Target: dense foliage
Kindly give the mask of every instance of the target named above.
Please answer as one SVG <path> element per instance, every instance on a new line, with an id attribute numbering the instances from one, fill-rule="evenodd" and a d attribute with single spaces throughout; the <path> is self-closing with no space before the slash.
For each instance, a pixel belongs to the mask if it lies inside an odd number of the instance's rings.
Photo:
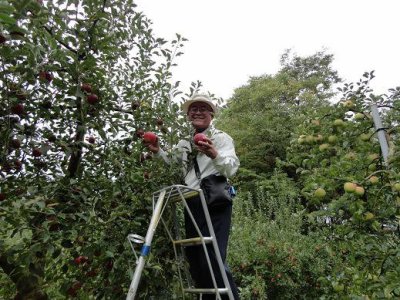
<path id="1" fill-rule="evenodd" d="M 394 298 L 400 296 L 399 271 L 399 218 L 400 198 L 398 141 L 397 134 L 400 88 L 392 89 L 385 95 L 374 95 L 368 85 L 374 74 L 366 72 L 358 83 L 345 83 L 339 89 L 341 100 L 336 103 L 329 102 L 317 93 L 309 93 L 306 103 L 302 92 L 303 76 L 299 76 L 297 93 L 292 98 L 304 100 L 294 104 L 287 102 L 282 106 L 277 99 L 284 89 L 275 95 L 269 92 L 279 84 L 279 76 L 266 76 L 261 79 L 251 79 L 249 84 L 237 89 L 219 123 L 236 138 L 238 150 L 245 159 L 236 182 L 242 193 L 252 192 L 250 197 L 239 197 L 238 202 L 245 201 L 251 206 L 260 202 L 267 207 L 267 211 L 258 210 L 247 217 L 239 207 L 239 215 L 235 219 L 248 234 L 248 238 L 240 231 L 233 231 L 235 243 L 231 248 L 238 267 L 240 255 L 251 258 L 245 269 L 236 268 L 236 276 L 245 286 L 243 293 L 255 299 L 262 297 L 273 299 L 309 298 L 333 299 L 347 296 L 352 299 L 367 298 Z M 311 273 L 316 281 L 307 286 L 296 285 L 299 279 L 293 273 L 299 266 L 284 267 L 289 262 L 281 258 L 288 254 L 286 243 L 299 247 L 298 259 L 312 260 L 307 254 L 310 247 L 310 238 L 317 244 L 318 252 L 314 250 L 315 260 L 310 262 L 314 267 L 325 266 L 320 269 L 301 269 L 302 278 Z M 291 212 L 283 218 L 286 222 L 281 228 L 275 214 L 272 219 L 267 212 L 277 203 Z M 386 130 L 386 138 L 389 149 L 386 163 L 377 136 L 381 130 Z M 382 129 L 375 128 L 371 111 L 372 104 L 379 109 L 384 124 Z M 263 241 L 265 245 L 279 249 L 275 252 L 258 246 L 254 243 L 276 231 L 283 233 Z M 307 68 L 295 63 L 299 60 L 295 57 L 293 62 L 285 65 L 280 72 L 297 73 L 289 68 L 295 66 L 301 71 Z M 280 277 L 287 278 L 277 285 L 273 272 L 277 260 L 281 268 Z M 271 160 L 272 164 L 265 159 L 270 150 L 282 148 Z M 276 185 L 276 171 L 283 172 L 292 181 L 289 187 L 286 179 L 280 175 Z M 290 190 L 295 196 L 291 198 L 298 210 L 293 210 L 292 205 L 285 196 Z M 272 257 L 273 264 L 265 269 L 262 258 Z M 225 122 L 237 113 L 244 122 Z M 252 246 L 244 245 L 244 252 L 235 244 L 245 241 Z M 253 231 L 255 219 L 259 230 Z M 264 197 L 266 190 L 270 199 Z M 297 221 L 298 226 L 290 226 Z M 316 75 L 319 68 L 316 64 Z M 254 115 L 256 121 L 251 121 Z"/>
<path id="2" fill-rule="evenodd" d="M 126 237 L 128 233 L 145 234 L 152 211 L 151 194 L 164 186 L 179 182 L 179 168 L 161 163 L 144 150 L 141 140 L 144 131 L 155 131 L 164 149 L 171 147 L 188 130 L 183 118 L 179 117 L 179 105 L 170 99 L 181 93 L 177 84 L 171 84 L 171 70 L 184 40 L 178 34 L 176 40 L 169 42 L 153 36 L 150 20 L 138 11 L 132 0 L 63 0 L 51 1 L 29 0 L 0 0 L 0 299 L 63 299 L 67 297 L 109 299 L 125 298 L 134 266 L 134 258 Z M 332 66 L 333 56 L 322 51 L 308 57 L 299 57 L 288 52 L 283 53 L 280 72 L 251 78 L 247 84 L 237 89 L 217 121 L 217 126 L 234 137 L 242 167 L 233 181 L 240 192 L 235 199 L 229 263 L 244 299 L 376 299 L 400 297 L 400 254 L 399 250 L 400 164 L 398 129 L 400 105 L 400 88 L 392 89 L 385 95 L 375 95 L 368 86 L 374 72 L 364 74 L 360 82 L 343 84 L 339 90 L 340 101 L 333 104 L 334 86 L 341 80 Z M 172 299 L 180 296 L 172 250 L 165 233 L 158 230 L 140 285 L 139 299 Z M 372 103 L 379 108 L 389 146 L 389 157 L 383 157 L 370 111 Z M 200 87 L 198 83 L 190 87 L 190 95 Z"/>
<path id="3" fill-rule="evenodd" d="M 153 171 L 166 168 L 144 151 L 140 138 L 145 130 L 157 132 L 163 146 L 175 144 L 181 123 L 176 118 L 180 106 L 171 102 L 170 93 L 177 93 L 169 82 L 173 60 L 182 46 L 181 36 L 170 43 L 153 36 L 148 19 L 136 10 L 132 1 L 40 1 L 1 1 L 0 30 L 1 35 L 0 56 L 1 117 L 0 142 L 1 185 L 0 190 L 0 249 L 1 283 L 0 298 L 7 299 L 55 299 L 70 296 L 90 295 L 108 298 L 123 297 L 130 282 L 128 265 L 134 262 L 126 237 L 129 232 L 144 233 L 151 211 L 151 192 L 175 181 L 172 169 L 164 174 Z M 144 293 L 166 283 L 160 280 L 144 289 Z M 166 247 L 159 247 L 161 253 Z"/>

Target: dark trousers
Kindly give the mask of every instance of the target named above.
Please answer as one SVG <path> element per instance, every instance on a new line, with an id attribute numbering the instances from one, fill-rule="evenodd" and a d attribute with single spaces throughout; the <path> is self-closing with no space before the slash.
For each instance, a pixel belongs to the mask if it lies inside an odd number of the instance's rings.
<path id="1" fill-rule="evenodd" d="M 228 205 L 221 208 L 215 209 L 208 209 L 217 241 L 222 260 L 224 264 L 227 277 L 231 287 L 235 300 L 239 299 L 238 290 L 234 282 L 231 274 L 225 262 L 229 235 L 231 223 L 232 205 Z M 185 252 L 189 265 L 189 270 L 192 278 L 197 288 L 214 288 L 205 253 L 202 245 L 186 247 Z M 195 197 L 187 200 L 188 205 L 203 236 L 207 237 L 210 236 L 207 225 L 203 209 L 201 204 L 200 197 Z M 225 287 L 212 245 L 207 243 L 207 248 L 217 285 L 220 288 Z M 186 238 L 197 237 L 198 234 L 186 210 L 185 212 L 185 220 Z M 201 299 L 216 299 L 215 294 L 204 294 Z M 221 295 L 222 299 L 229 299 L 227 295 Z"/>

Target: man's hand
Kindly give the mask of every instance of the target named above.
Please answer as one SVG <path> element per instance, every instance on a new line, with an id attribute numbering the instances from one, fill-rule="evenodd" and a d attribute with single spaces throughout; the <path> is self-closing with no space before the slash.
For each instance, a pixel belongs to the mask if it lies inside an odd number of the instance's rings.
<path id="1" fill-rule="evenodd" d="M 145 141 L 142 142 L 145 147 L 147 147 L 147 149 L 153 153 L 157 153 L 161 150 L 160 149 L 158 141 L 158 138 L 157 141 L 154 143 L 145 142 Z"/>
<path id="2" fill-rule="evenodd" d="M 198 150 L 206 155 L 212 159 L 216 158 L 218 154 L 218 152 L 217 150 L 210 139 L 208 138 L 207 138 L 203 141 L 199 141 L 197 145 Z"/>

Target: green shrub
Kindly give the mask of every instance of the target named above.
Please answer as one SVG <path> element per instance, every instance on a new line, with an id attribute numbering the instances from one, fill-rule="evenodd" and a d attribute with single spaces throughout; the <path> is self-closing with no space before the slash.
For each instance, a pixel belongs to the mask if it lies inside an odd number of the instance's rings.
<path id="1" fill-rule="evenodd" d="M 326 292 L 320 282 L 320 278 L 324 278 L 332 272 L 333 266 L 337 266 L 340 262 L 336 257 L 329 254 L 329 248 L 323 231 L 305 233 L 304 229 L 307 219 L 305 213 L 296 196 L 295 189 L 291 183 L 280 174 L 275 174 L 272 179 L 264 181 L 255 192 L 244 195 L 240 195 L 235 199 L 232 232 L 229 249 L 229 262 L 243 299 L 313 299 Z"/>

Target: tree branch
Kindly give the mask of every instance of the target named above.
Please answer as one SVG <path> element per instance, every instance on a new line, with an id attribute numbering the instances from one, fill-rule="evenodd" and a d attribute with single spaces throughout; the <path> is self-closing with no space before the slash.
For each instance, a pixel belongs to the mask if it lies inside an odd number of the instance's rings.
<path id="1" fill-rule="evenodd" d="M 59 43 L 67 49 L 74 53 L 74 54 L 78 54 L 78 51 L 74 49 L 70 46 L 64 42 L 54 37 L 54 35 L 51 29 L 45 26 L 43 26 L 46 31 Z"/>

